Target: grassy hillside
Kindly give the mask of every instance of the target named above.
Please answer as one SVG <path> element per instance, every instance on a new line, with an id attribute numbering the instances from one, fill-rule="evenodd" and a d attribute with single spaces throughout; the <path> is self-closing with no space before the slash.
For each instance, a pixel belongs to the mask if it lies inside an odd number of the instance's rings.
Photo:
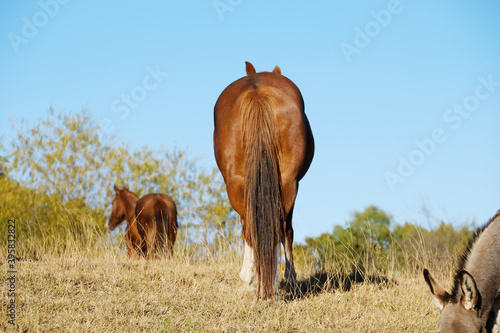
<path id="1" fill-rule="evenodd" d="M 222 177 L 216 168 L 208 169 L 180 148 L 154 150 L 144 147 L 135 151 L 118 138 L 105 136 L 86 109 L 78 113 L 56 113 L 52 110 L 33 128 L 22 122 L 16 137 L 8 146 L 0 142 L 0 267 L 6 275 L 1 291 L 0 331 L 35 332 L 379 332 L 433 332 L 438 315 L 422 276 L 422 270 L 425 266 L 442 282 L 450 281 L 454 259 L 463 247 L 470 233 L 466 226 L 457 231 L 451 223 L 442 222 L 434 230 L 427 230 L 416 224 L 395 222 L 390 214 L 375 206 L 366 207 L 361 213 L 356 211 L 344 227 L 331 220 L 333 232 L 306 239 L 306 244 L 293 246 L 300 292 L 293 293 L 280 287 L 278 301 L 256 302 L 256 293 L 243 291 L 239 277 L 242 261 L 241 228 L 237 214 L 231 209 Z M 107 237 L 104 227 L 113 193 L 113 184 L 128 184 L 139 196 L 153 192 L 166 193 L 174 199 L 179 210 L 180 231 L 173 260 L 128 260 L 123 249 L 123 236 L 117 246 Z M 11 244 L 9 219 L 15 219 L 15 245 Z M 8 315 L 15 305 L 15 326 L 10 324 Z M 283 264 L 278 277 L 283 278 Z"/>
<path id="2" fill-rule="evenodd" d="M 172 260 L 129 260 L 118 248 L 107 245 L 103 236 L 101 246 L 90 248 L 81 243 L 73 243 L 73 249 L 68 248 L 62 253 L 41 247 L 37 252 L 42 254 L 38 260 L 22 260 L 16 263 L 17 274 L 16 295 L 16 327 L 7 323 L 6 318 L 8 300 L 6 283 L 2 287 L 2 317 L 0 331 L 37 332 L 328 332 L 433 332 L 438 315 L 422 276 L 390 271 L 389 276 L 380 276 L 370 279 L 359 274 L 356 279 L 331 272 L 322 274 L 298 267 L 298 279 L 303 291 L 295 296 L 280 287 L 278 301 L 256 301 L 255 293 L 243 290 L 238 275 L 243 257 L 235 254 L 222 257 L 207 256 L 203 260 L 190 257 L 180 241 L 176 246 L 176 254 Z M 450 281 L 450 277 L 436 272 L 441 281 Z M 7 258 L 3 258 L 0 266 L 7 271 Z M 284 265 L 280 265 L 280 278 L 282 278 Z"/>

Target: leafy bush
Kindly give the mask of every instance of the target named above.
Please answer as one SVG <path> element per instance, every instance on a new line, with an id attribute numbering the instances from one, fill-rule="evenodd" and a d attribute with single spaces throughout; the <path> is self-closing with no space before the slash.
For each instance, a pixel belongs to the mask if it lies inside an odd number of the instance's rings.
<path id="1" fill-rule="evenodd" d="M 331 233 L 326 233 L 314 238 L 306 238 L 306 245 L 295 245 L 297 262 L 305 265 L 312 263 L 310 269 L 318 271 L 333 271 L 345 274 L 360 271 L 368 274 L 377 274 L 402 271 L 416 273 L 420 272 L 423 267 L 432 267 L 438 262 L 440 266 L 438 270 L 453 271 L 454 262 L 467 243 L 471 231 L 466 227 L 457 230 L 450 224 L 442 222 L 438 228 L 429 231 L 419 226 L 408 223 L 401 225 L 394 225 L 392 216 L 375 206 L 369 206 L 362 212 L 355 211 L 352 218 L 347 224 L 347 228 L 336 225 Z"/>

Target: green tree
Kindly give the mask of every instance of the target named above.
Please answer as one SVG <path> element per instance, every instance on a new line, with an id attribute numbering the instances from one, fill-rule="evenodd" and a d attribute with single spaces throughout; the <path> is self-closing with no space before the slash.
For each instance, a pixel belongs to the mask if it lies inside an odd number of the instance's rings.
<path id="1" fill-rule="evenodd" d="M 10 165 L 11 175 L 30 188 L 37 188 L 50 195 L 54 195 L 64 203 L 74 200 L 82 201 L 90 207 L 95 208 L 102 208 L 102 204 L 109 192 L 104 182 L 111 179 L 125 156 L 116 150 L 112 142 L 112 138 L 104 136 L 88 112 L 84 108 L 80 113 L 61 114 L 55 115 L 52 107 L 48 113 L 47 118 L 43 119 L 33 128 L 29 128 L 27 121 L 22 121 L 16 137 L 10 148 L 10 156 L 12 160 Z"/>
<path id="2" fill-rule="evenodd" d="M 417 225 L 406 223 L 402 225 L 398 225 L 394 228 L 392 250 L 395 255 L 398 265 L 403 269 L 408 270 L 419 271 L 424 267 L 428 267 L 436 263 L 440 263 L 438 269 L 444 267 L 445 270 L 452 271 L 457 259 L 464 249 L 472 232 L 470 230 L 475 228 L 473 222 L 470 227 L 464 226 L 457 230 L 452 224 L 441 221 L 438 227 L 432 230 L 428 230 Z"/>
<path id="3" fill-rule="evenodd" d="M 474 227 L 474 223 L 457 229 L 453 224 L 442 221 L 437 228 L 430 230 L 407 222 L 403 224 L 394 224 L 392 216 L 388 213 L 375 206 L 370 206 L 361 212 L 355 211 L 347 224 L 346 228 L 336 225 L 331 233 L 324 233 L 314 238 L 306 238 L 306 245 L 295 245 L 297 262 L 307 265 L 316 270 L 331 270 L 349 273 L 354 269 L 368 270 L 372 273 L 391 271 L 411 272 L 420 275 L 424 267 L 434 267 L 433 271 L 448 273 L 455 268 L 456 262 L 466 245 Z"/>
<path id="4" fill-rule="evenodd" d="M 390 230 L 392 216 L 377 207 L 372 205 L 368 207 L 362 212 L 355 211 L 353 214 L 353 218 L 349 222 L 349 227 L 354 237 L 354 249 L 359 252 L 365 251 L 368 244 L 385 250 L 390 245 L 392 234 Z"/>
<path id="5" fill-rule="evenodd" d="M 315 238 L 306 238 L 306 245 L 312 249 L 308 252 L 313 254 L 316 269 L 329 269 L 333 268 L 348 271 L 352 269 L 352 266 L 362 266 L 373 265 L 374 261 L 382 255 L 387 249 L 391 242 L 392 234 L 390 230 L 392 216 L 375 206 L 370 206 L 361 212 L 355 211 L 351 220 L 347 221 L 347 228 L 337 225 L 334 228 L 332 233 L 325 233 Z M 303 248 L 302 253 L 308 253 Z"/>

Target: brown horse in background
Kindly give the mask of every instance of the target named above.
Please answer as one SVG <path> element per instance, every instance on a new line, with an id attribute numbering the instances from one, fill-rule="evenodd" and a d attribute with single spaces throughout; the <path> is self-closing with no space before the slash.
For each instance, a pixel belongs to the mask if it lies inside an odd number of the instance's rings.
<path id="1" fill-rule="evenodd" d="M 164 194 L 153 193 L 144 196 L 136 203 L 135 212 L 139 233 L 143 241 L 143 252 L 146 257 L 156 257 L 165 255 L 169 256 L 173 256 L 173 248 L 175 241 L 178 227 L 177 220 L 177 212 L 176 205 L 170 197 Z"/>
<path id="2" fill-rule="evenodd" d="M 285 278 L 288 283 L 295 284 L 296 276 L 294 268 L 292 248 L 293 241 L 292 215 L 298 188 L 298 183 L 309 169 L 314 153 L 314 140 L 308 120 L 304 112 L 304 104 L 301 93 L 293 82 L 281 74 L 281 69 L 277 65 L 272 73 L 268 72 L 257 73 L 251 63 L 246 62 L 246 76 L 230 84 L 219 96 L 214 109 L 214 148 L 216 161 L 225 181 L 230 202 L 241 218 L 243 239 L 245 244 L 244 261 L 240 276 L 244 282 L 251 284 L 254 276 L 254 268 L 258 278 L 258 298 L 262 289 L 264 300 L 272 297 L 277 278 L 276 274 L 280 242 L 284 245 L 286 261 Z"/>
<path id="3" fill-rule="evenodd" d="M 107 224 L 108 232 L 112 231 L 125 220 L 127 221 L 127 225 L 124 237 L 126 245 L 127 251 L 129 257 L 137 257 L 142 251 L 142 238 L 139 232 L 136 221 L 135 214 L 136 205 L 139 200 L 138 196 L 124 187 L 120 189 L 114 184 L 114 189 L 116 195 L 112 202 L 112 211 Z"/>
<path id="4" fill-rule="evenodd" d="M 126 219 L 128 224 L 125 233 L 125 240 L 129 257 L 136 257 L 143 254 L 146 258 L 164 255 L 171 256 L 173 253 L 173 246 L 175 242 L 178 227 L 176 206 L 170 197 L 163 194 L 148 194 L 139 199 L 138 196 L 124 187 L 120 190 L 115 184 L 114 188 L 116 195 L 113 201 L 113 208 L 107 226 L 109 231 L 113 230 L 122 222 Z"/>

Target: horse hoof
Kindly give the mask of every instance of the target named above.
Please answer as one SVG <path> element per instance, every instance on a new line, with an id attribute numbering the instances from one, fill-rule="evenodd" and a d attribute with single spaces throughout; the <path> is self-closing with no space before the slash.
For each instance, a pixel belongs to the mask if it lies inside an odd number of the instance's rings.
<path id="1" fill-rule="evenodd" d="M 241 297 L 242 296 L 249 294 L 254 294 L 256 293 L 256 289 L 253 285 L 249 285 L 245 283 L 239 288 L 238 293 Z"/>

